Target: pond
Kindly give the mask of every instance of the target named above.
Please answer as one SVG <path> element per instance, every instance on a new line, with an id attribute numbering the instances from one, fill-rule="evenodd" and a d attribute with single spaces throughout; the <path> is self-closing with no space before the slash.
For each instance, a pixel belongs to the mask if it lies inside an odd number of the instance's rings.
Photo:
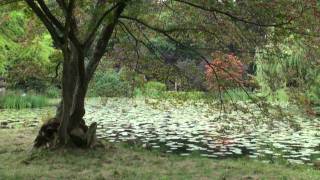
<path id="1" fill-rule="evenodd" d="M 214 106 L 209 104 L 199 102 L 195 103 L 186 103 L 177 105 L 164 101 L 159 102 L 154 100 L 142 99 L 111 98 L 101 101 L 90 101 L 87 105 L 87 112 L 85 118 L 88 123 L 97 121 L 98 125 L 97 138 L 104 138 L 111 142 L 122 142 L 135 143 L 150 149 L 157 149 L 169 153 L 175 153 L 185 157 L 198 152 L 201 156 L 212 158 L 223 158 L 248 156 L 252 158 L 258 158 L 268 162 L 278 159 L 287 159 L 290 163 L 305 164 L 311 164 L 316 160 L 320 160 L 320 119 L 315 118 L 311 119 L 296 115 L 283 119 L 269 118 L 262 115 L 258 108 L 254 105 L 247 105 L 252 113 L 247 113 L 240 111 L 230 111 L 226 113 L 221 113 L 218 105 Z M 40 121 L 53 114 L 54 108 L 46 108 L 48 109 L 4 110 L 0 110 L 0 127 L 4 128 L 21 127 L 29 127 L 38 126 Z"/>

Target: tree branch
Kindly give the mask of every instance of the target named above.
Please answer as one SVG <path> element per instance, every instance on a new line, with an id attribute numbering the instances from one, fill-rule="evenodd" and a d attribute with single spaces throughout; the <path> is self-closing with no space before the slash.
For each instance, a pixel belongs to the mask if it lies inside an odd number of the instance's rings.
<path id="1" fill-rule="evenodd" d="M 51 12 L 48 7 L 43 0 L 37 0 L 37 1 L 40 6 L 42 10 L 45 14 L 51 21 L 60 31 L 61 32 L 63 32 L 64 29 L 62 24 L 59 21 Z"/>
<path id="2" fill-rule="evenodd" d="M 58 31 L 55 27 L 54 25 L 48 18 L 41 9 L 34 1 L 35 0 L 25 0 L 25 1 L 28 5 L 35 13 L 37 16 L 43 23 L 49 32 L 55 42 L 58 46 L 62 47 L 63 42 L 63 38 L 59 35 Z"/>
<path id="3" fill-rule="evenodd" d="M 200 30 L 196 28 L 192 28 L 176 27 L 168 29 L 164 29 L 157 27 L 151 26 L 153 25 L 148 24 L 145 22 L 136 18 L 127 16 L 120 16 L 121 19 L 125 19 L 138 22 L 138 23 L 143 25 L 150 29 L 160 32 L 169 33 L 180 31 L 196 30 Z"/>
<path id="4" fill-rule="evenodd" d="M 89 79 L 92 77 L 95 70 L 98 64 L 102 57 L 105 52 L 106 47 L 113 33 L 113 31 L 116 25 L 121 14 L 124 10 L 126 5 L 126 1 L 123 1 L 119 3 L 120 4 L 116 7 L 112 21 L 108 24 L 106 24 L 97 40 L 97 43 L 93 51 L 93 57 L 92 57 L 87 65 L 86 70 L 86 78 Z"/>
<path id="5" fill-rule="evenodd" d="M 195 8 L 200 9 L 204 11 L 206 11 L 216 13 L 224 15 L 236 21 L 242 22 L 244 23 L 253 25 L 263 27 L 278 27 L 290 24 L 293 19 L 294 18 L 290 18 L 288 21 L 279 23 L 270 24 L 266 24 L 250 21 L 240 17 L 234 15 L 228 12 L 223 11 L 216 8 L 211 7 L 207 7 L 203 6 L 190 2 L 183 0 L 174 0 L 172 1 L 176 1 L 176 2 L 191 6 Z"/>
<path id="6" fill-rule="evenodd" d="M 109 14 L 116 8 L 121 4 L 119 3 L 118 3 L 112 7 L 105 12 L 100 18 L 92 30 L 86 37 L 85 42 L 84 40 L 84 45 L 85 47 L 89 47 L 92 43 L 93 42 L 94 36 L 98 30 L 105 17 Z"/>
<path id="7" fill-rule="evenodd" d="M 23 1 L 24 0 L 4 0 L 0 2 L 0 6 L 3 6 L 15 3 Z"/>
<path id="8" fill-rule="evenodd" d="M 121 29 L 126 33 L 127 33 L 134 39 L 136 44 L 139 43 L 140 43 L 145 47 L 149 50 L 148 51 L 155 55 L 157 57 L 158 57 L 157 53 L 158 51 L 161 55 L 161 57 L 157 58 L 155 58 L 162 62 L 163 63 L 165 63 L 160 60 L 163 60 L 164 56 L 162 52 L 157 48 L 155 47 L 151 41 L 147 38 L 145 34 L 143 34 L 147 42 L 147 43 L 140 39 L 135 35 L 134 34 L 126 24 L 121 21 L 119 21 Z M 190 77 L 182 70 L 177 66 L 174 64 L 170 64 L 177 72 L 189 81 L 192 81 Z M 147 45 L 150 44 L 152 45 Z M 136 70 L 138 70 L 137 68 Z"/>
<path id="9" fill-rule="evenodd" d="M 70 15 L 69 19 L 70 23 L 71 30 L 68 34 L 68 36 L 70 39 L 74 44 L 78 50 L 80 50 L 82 46 L 76 35 L 78 28 L 76 24 L 76 20 L 73 13 L 71 14 L 69 14 L 68 6 L 64 0 L 56 0 L 57 3 L 62 10 L 66 19 L 67 19 L 67 16 Z"/>

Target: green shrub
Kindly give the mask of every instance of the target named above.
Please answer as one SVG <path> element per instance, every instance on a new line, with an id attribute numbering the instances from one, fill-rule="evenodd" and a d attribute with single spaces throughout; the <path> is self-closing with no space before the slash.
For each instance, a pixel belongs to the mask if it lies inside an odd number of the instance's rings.
<path id="1" fill-rule="evenodd" d="M 8 93 L 7 95 L 0 97 L 0 108 L 7 109 L 14 109 L 33 108 L 38 108 L 46 106 L 49 104 L 47 98 L 43 96 L 35 95 L 26 94 L 28 95 L 22 95 L 15 93 Z"/>
<path id="2" fill-rule="evenodd" d="M 151 81 L 144 84 L 143 89 L 143 94 L 148 97 L 157 98 L 161 97 L 163 95 L 167 88 L 166 85 L 160 82 L 152 81 Z"/>
<path id="3" fill-rule="evenodd" d="M 142 97 L 144 95 L 143 90 L 140 89 L 142 88 L 135 88 L 133 94 L 134 97 Z"/>
<path id="4" fill-rule="evenodd" d="M 162 92 L 166 90 L 166 85 L 164 83 L 153 81 L 149 81 L 151 82 L 147 82 L 144 86 L 145 90 L 155 90 L 160 91 Z"/>
<path id="5" fill-rule="evenodd" d="M 135 87 L 140 88 L 144 85 L 145 81 L 144 75 L 140 74 L 139 74 L 136 72 L 125 67 L 122 67 L 119 73 L 120 78 L 121 80 L 126 82 L 130 82 L 131 85 L 132 83 L 132 87 Z"/>
<path id="6" fill-rule="evenodd" d="M 195 91 L 187 92 L 168 91 L 164 93 L 163 98 L 170 99 L 185 101 L 190 100 L 196 101 L 198 100 L 205 99 L 207 96 L 208 95 L 204 92 Z"/>
<path id="7" fill-rule="evenodd" d="M 293 93 L 291 95 L 288 89 L 289 88 L 283 88 L 272 91 L 270 89 L 267 91 L 257 93 L 257 96 L 265 99 L 269 102 L 274 102 L 287 103 L 289 102 L 291 97 Z M 297 94 L 298 93 L 295 93 L 295 97 Z"/>
<path id="8" fill-rule="evenodd" d="M 207 94 L 204 92 L 196 91 L 192 91 L 190 92 L 186 92 L 186 94 L 189 100 L 190 99 L 195 100 L 202 99 L 207 97 Z"/>
<path id="9" fill-rule="evenodd" d="M 223 92 L 223 97 L 225 100 L 240 101 L 245 101 L 250 100 L 250 98 L 246 92 L 244 91 L 246 90 L 240 89 L 231 89 L 233 90 L 228 90 L 225 92 Z"/>
<path id="10" fill-rule="evenodd" d="M 317 75 L 315 79 L 313 84 L 311 85 L 309 90 L 307 91 L 307 95 L 308 99 L 312 102 L 312 104 L 320 105 L 320 74 L 318 75 Z"/>
<path id="11" fill-rule="evenodd" d="M 119 75 L 117 72 L 109 70 L 110 71 L 104 72 L 98 72 L 95 77 L 93 81 L 89 90 L 89 96 L 114 97 L 129 96 L 130 94 L 130 87 L 129 83 L 121 80 Z"/>
<path id="12" fill-rule="evenodd" d="M 26 60 L 26 61 L 17 62 L 11 65 L 10 69 L 8 72 L 7 81 L 10 88 L 14 89 L 18 89 L 31 90 L 31 89 L 35 90 L 39 92 L 43 92 L 47 87 L 47 83 L 44 77 L 46 77 L 46 72 L 44 68 L 40 65 L 34 62 L 30 62 Z"/>
<path id="13" fill-rule="evenodd" d="M 186 101 L 190 100 L 194 101 L 203 100 L 216 100 L 220 98 L 220 96 L 217 92 L 213 92 L 207 93 L 209 92 L 193 91 L 186 92 L 180 91 L 166 91 L 166 87 L 165 84 L 158 82 L 151 81 L 147 83 L 146 83 L 142 89 L 138 88 L 135 88 L 134 93 L 135 97 L 145 96 L 148 97 L 161 99 L 165 99 L 182 101 Z M 227 101 L 245 101 L 250 100 L 250 98 L 244 90 L 240 89 L 231 89 L 233 90 L 229 90 L 222 92 L 222 98 Z"/>
<path id="14" fill-rule="evenodd" d="M 281 89 L 277 90 L 274 94 L 274 97 L 276 102 L 289 102 L 289 96 L 286 89 Z"/>
<path id="15" fill-rule="evenodd" d="M 49 98 L 57 98 L 61 97 L 61 90 L 55 87 L 51 87 L 47 88 L 47 89 L 45 93 L 45 96 Z"/>

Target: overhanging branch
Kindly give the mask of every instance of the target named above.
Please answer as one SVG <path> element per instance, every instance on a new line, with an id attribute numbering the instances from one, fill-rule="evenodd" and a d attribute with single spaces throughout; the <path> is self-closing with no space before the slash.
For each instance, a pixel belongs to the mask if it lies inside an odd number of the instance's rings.
<path id="1" fill-rule="evenodd" d="M 119 3 L 119 4 L 115 9 L 112 21 L 105 25 L 105 26 L 99 36 L 98 36 L 96 45 L 93 50 L 93 54 L 92 57 L 87 65 L 86 70 L 86 76 L 89 80 L 92 77 L 95 70 L 100 60 L 105 52 L 106 47 L 113 33 L 115 27 L 121 14 L 124 10 L 126 6 L 126 1 L 123 1 Z"/>
<path id="2" fill-rule="evenodd" d="M 178 46 L 188 49 L 197 54 L 213 71 L 215 77 L 218 82 L 219 98 L 220 96 L 221 105 L 223 105 L 222 91 L 223 87 L 221 87 L 220 79 L 219 78 L 216 71 L 215 72 L 215 67 L 225 72 L 230 77 L 233 79 L 235 79 L 234 78 L 230 72 L 224 68 L 215 66 L 207 60 L 207 58 L 203 56 L 203 55 L 193 48 L 183 44 L 174 38 L 163 29 L 155 27 L 152 26 L 142 21 L 135 18 L 126 18 L 126 16 L 122 16 L 122 18 L 131 20 L 144 26 L 152 30 L 161 34 L 166 37 L 171 41 Z M 239 86 L 246 94 L 249 98 L 253 100 L 252 96 L 250 95 L 243 85 L 239 83 L 236 80 L 236 82 Z M 261 108 L 259 104 L 257 104 L 259 108 Z M 132 35 L 132 33 L 128 33 L 131 35 Z M 129 28 L 124 28 L 127 29 Z"/>
<path id="3" fill-rule="evenodd" d="M 35 0 L 25 0 L 25 1 L 28 5 L 35 13 L 37 16 L 43 23 L 49 32 L 53 39 L 56 43 L 57 45 L 61 47 L 64 42 L 63 43 L 63 39 L 60 35 L 58 31 L 59 31 L 50 20 L 42 10 L 34 1 Z"/>
<path id="4" fill-rule="evenodd" d="M 37 1 L 41 8 L 44 13 L 50 20 L 60 31 L 61 32 L 65 31 L 64 30 L 63 26 L 55 16 L 53 15 L 44 1 L 45 0 L 37 0 Z"/>
<path id="5" fill-rule="evenodd" d="M 121 19 L 125 19 L 133 21 L 135 21 L 140 24 L 141 24 L 150 29 L 160 32 L 166 33 L 170 33 L 182 31 L 196 30 L 200 30 L 196 28 L 190 28 L 176 27 L 168 29 L 165 29 L 153 26 L 147 23 L 142 20 L 132 17 L 128 16 L 120 16 Z"/>
<path id="6" fill-rule="evenodd" d="M 16 3 L 23 1 L 24 0 L 3 0 L 0 2 L 0 6 L 3 6 L 11 4 Z"/>
<path id="7" fill-rule="evenodd" d="M 93 40 L 94 36 L 98 30 L 103 21 L 108 14 L 109 14 L 116 8 L 121 4 L 119 3 L 118 3 L 109 9 L 104 13 L 103 14 L 98 21 L 92 30 L 87 36 L 84 42 L 84 46 L 87 47 L 89 47 L 91 44 Z"/>
<path id="8" fill-rule="evenodd" d="M 287 21 L 279 23 L 266 24 L 252 21 L 237 16 L 232 14 L 229 12 L 223 11 L 219 9 L 212 7 L 207 7 L 187 1 L 183 0 L 172 0 L 174 1 L 199 9 L 205 11 L 221 14 L 230 18 L 236 21 L 242 22 L 248 24 L 256 26 L 265 27 L 279 27 L 290 24 L 293 19 L 291 16 Z"/>

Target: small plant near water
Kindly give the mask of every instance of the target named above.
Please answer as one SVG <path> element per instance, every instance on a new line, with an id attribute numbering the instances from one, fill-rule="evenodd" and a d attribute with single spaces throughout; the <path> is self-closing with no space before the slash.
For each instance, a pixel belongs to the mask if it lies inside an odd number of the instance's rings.
<path id="1" fill-rule="evenodd" d="M 211 92 L 208 96 L 208 98 L 214 98 L 212 99 L 220 100 L 221 97 L 222 99 L 222 100 L 226 102 L 233 101 L 237 102 L 238 101 L 247 101 L 252 100 L 255 94 L 249 91 L 243 90 L 245 89 L 237 88 L 231 88 L 233 89 L 228 89 L 224 91 L 221 92 Z M 219 93 L 220 93 L 222 94 L 220 95 Z"/>
<path id="2" fill-rule="evenodd" d="M 207 98 L 206 93 L 204 92 L 196 91 L 184 92 L 168 91 L 164 94 L 164 98 L 169 99 L 185 101 L 191 100 L 192 101 L 197 101 L 202 100 L 206 98 Z"/>
<path id="3" fill-rule="evenodd" d="M 43 96 L 36 95 L 30 94 L 26 94 L 20 95 L 22 94 L 12 93 L 10 92 L 4 96 L 0 97 L 0 108 L 5 109 L 14 109 L 33 108 L 38 108 L 46 106 L 49 104 L 47 98 Z"/>
<path id="4" fill-rule="evenodd" d="M 160 82 L 154 81 L 149 81 L 141 88 L 136 88 L 134 92 L 135 97 L 144 96 L 152 98 L 161 98 L 164 94 L 165 93 L 167 88 L 166 85 Z"/>
<path id="5" fill-rule="evenodd" d="M 52 86 L 53 87 L 50 87 L 46 90 L 45 95 L 46 97 L 51 98 L 57 98 L 61 97 L 61 90 L 57 88 Z"/>

